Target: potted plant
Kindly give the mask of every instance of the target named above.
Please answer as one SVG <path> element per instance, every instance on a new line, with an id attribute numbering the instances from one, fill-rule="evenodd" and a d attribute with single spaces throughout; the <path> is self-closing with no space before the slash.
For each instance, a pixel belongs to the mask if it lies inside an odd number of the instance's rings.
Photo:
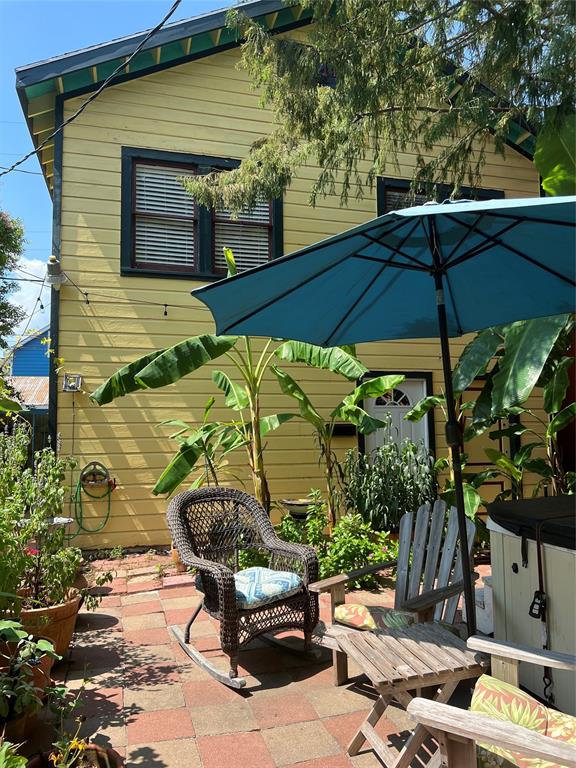
<path id="1" fill-rule="evenodd" d="M 22 422 L 17 420 L 0 435 L 0 542 L 3 554 L 0 570 L 0 615 L 19 618 L 28 633 L 52 640 L 57 654 L 63 655 L 69 646 L 82 600 L 86 600 L 88 608 L 95 607 L 98 599 L 89 594 L 89 589 L 77 589 L 76 582 L 83 562 L 81 549 L 69 546 L 67 529 L 61 520 L 66 491 L 64 483 L 66 471 L 75 465 L 72 460 L 59 457 L 50 447 L 35 453 L 33 467 L 26 466 L 30 429 Z M 100 586 L 112 578 L 110 573 L 99 574 L 96 585 Z"/>
<path id="2" fill-rule="evenodd" d="M 4 738 L 0 734 L 0 764 L 1 768 L 26 768 L 27 763 L 27 759 L 19 755 L 17 751 L 20 745 L 12 743 Z"/>
<path id="3" fill-rule="evenodd" d="M 36 754 L 28 761 L 27 768 L 120 768 L 123 764 L 122 758 L 112 749 L 89 743 L 80 734 L 84 719 L 78 712 L 83 703 L 82 698 L 83 686 L 74 694 L 65 685 L 50 688 L 49 707 L 55 719 L 54 724 L 57 736 L 53 743 L 51 751 Z"/>
<path id="4" fill-rule="evenodd" d="M 0 621 L 0 729 L 6 737 L 13 741 L 21 741 L 27 737 L 34 726 L 36 713 L 41 709 L 45 690 L 50 682 L 50 669 L 55 660 L 59 658 L 55 651 L 52 643 L 44 639 L 34 639 L 15 621 Z"/>

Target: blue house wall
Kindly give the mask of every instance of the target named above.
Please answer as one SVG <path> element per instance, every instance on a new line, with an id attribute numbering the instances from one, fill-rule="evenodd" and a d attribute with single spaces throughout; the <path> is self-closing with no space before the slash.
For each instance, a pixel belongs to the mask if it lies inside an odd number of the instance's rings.
<path id="1" fill-rule="evenodd" d="M 13 351 L 12 366 L 12 376 L 49 376 L 49 360 L 46 354 L 46 345 L 41 343 L 42 339 L 48 337 L 48 333 L 45 333 L 24 342 Z"/>

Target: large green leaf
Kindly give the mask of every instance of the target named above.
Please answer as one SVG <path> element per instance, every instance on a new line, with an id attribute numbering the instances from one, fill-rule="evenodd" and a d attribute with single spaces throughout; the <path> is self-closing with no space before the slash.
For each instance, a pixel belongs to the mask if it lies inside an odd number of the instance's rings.
<path id="1" fill-rule="evenodd" d="M 338 347 L 325 348 L 307 343 L 295 341 L 286 341 L 276 349 L 275 354 L 279 359 L 291 362 L 300 362 L 312 367 L 328 370 L 352 380 L 358 379 L 366 374 L 368 370 L 357 358 L 346 349 Z"/>
<path id="2" fill-rule="evenodd" d="M 477 377 L 484 372 L 488 364 L 495 354 L 502 342 L 501 336 L 490 327 L 481 332 L 466 346 L 459 359 L 453 374 L 453 388 L 456 393 L 464 392 Z"/>
<path id="3" fill-rule="evenodd" d="M 522 468 L 527 460 L 529 460 L 534 449 L 543 447 L 543 441 L 539 442 L 534 442 L 525 444 L 520 447 L 518 451 L 514 454 L 513 461 L 516 466 Z"/>
<path id="4" fill-rule="evenodd" d="M 152 490 L 153 495 L 157 495 L 165 493 L 170 494 L 185 480 L 193 469 L 200 458 L 203 454 L 203 450 L 199 442 L 190 442 L 181 446 L 180 450 L 177 452 L 161 475 Z"/>
<path id="5" fill-rule="evenodd" d="M 404 417 L 407 420 L 415 422 L 419 421 L 432 409 L 438 405 L 446 403 L 444 396 L 426 396 L 419 401 Z"/>
<path id="6" fill-rule="evenodd" d="M 558 432 L 568 425 L 572 421 L 576 418 L 576 403 L 572 403 L 555 415 L 548 426 L 547 431 L 547 437 L 553 437 Z"/>
<path id="7" fill-rule="evenodd" d="M 121 368 L 91 394 L 89 398 L 101 406 L 113 401 L 114 399 L 145 388 L 141 383 L 136 380 L 136 375 L 143 369 L 166 351 L 165 349 L 161 349 L 148 354 Z"/>
<path id="8" fill-rule="evenodd" d="M 554 118 L 550 111 L 547 115 L 546 127 L 539 132 L 536 143 L 534 162 L 542 178 L 542 187 L 549 194 L 553 196 L 576 194 L 576 115 L 572 114 L 565 117 L 560 126 Z"/>
<path id="9" fill-rule="evenodd" d="M 570 357 L 564 357 L 558 364 L 550 380 L 544 388 L 544 409 L 549 414 L 557 413 L 562 407 L 570 381 L 568 371 L 575 361 Z"/>
<path id="10" fill-rule="evenodd" d="M 212 379 L 218 388 L 224 392 L 225 396 L 225 402 L 226 406 L 235 410 L 242 410 L 248 407 L 250 402 L 248 394 L 242 385 L 238 384 L 230 379 L 226 374 L 218 370 L 212 373 Z"/>
<path id="11" fill-rule="evenodd" d="M 344 398 L 343 403 L 351 405 L 355 405 L 367 398 L 375 398 L 387 393 L 405 380 L 405 375 L 393 374 L 378 377 L 368 380 L 359 386 L 350 394 Z"/>
<path id="12" fill-rule="evenodd" d="M 219 357 L 232 348 L 237 341 L 237 337 L 205 334 L 187 339 L 165 350 L 135 375 L 135 380 L 145 388 L 158 388 L 174 383 L 183 377 Z"/>
<path id="13" fill-rule="evenodd" d="M 482 500 L 476 489 L 470 483 L 463 483 L 463 491 L 465 511 L 466 516 L 473 520 L 475 519 L 477 511 L 482 503 Z M 449 489 L 440 494 L 442 499 L 450 506 L 456 506 L 456 494 L 455 489 Z"/>
<path id="14" fill-rule="evenodd" d="M 318 431 L 323 432 L 325 428 L 324 421 L 307 396 L 293 378 L 289 376 L 286 372 L 276 366 L 272 366 L 271 369 L 277 378 L 282 392 L 296 400 L 298 404 L 300 415 Z"/>
<path id="15" fill-rule="evenodd" d="M 4 396 L 0 396 L 0 411 L 5 412 L 16 412 L 22 410 L 21 405 L 16 401 L 10 398 Z"/>
<path id="16" fill-rule="evenodd" d="M 350 422 L 355 425 L 360 433 L 365 434 L 370 434 L 380 428 L 384 428 L 387 423 L 369 415 L 364 409 L 357 405 L 343 402 L 330 416 L 333 420 Z"/>
<path id="17" fill-rule="evenodd" d="M 493 464 L 497 466 L 506 474 L 519 483 L 522 478 L 522 472 L 516 467 L 511 459 L 499 451 L 487 447 L 484 452 Z"/>
<path id="18" fill-rule="evenodd" d="M 536 384 L 546 361 L 561 331 L 568 319 L 568 314 L 549 317 L 539 318 L 515 324 L 506 333 L 504 355 L 500 358 L 498 370 L 493 377 L 492 404 L 491 412 L 493 416 L 505 413 L 509 409 L 526 401 Z"/>
<path id="19" fill-rule="evenodd" d="M 259 422 L 260 426 L 260 434 L 263 436 L 272 431 L 276 430 L 284 423 L 298 416 L 297 414 L 291 413 L 280 413 L 278 414 L 274 414 L 267 416 L 261 418 Z"/>
<path id="20" fill-rule="evenodd" d="M 223 252 L 227 265 L 227 276 L 229 277 L 233 276 L 237 274 L 237 267 L 234 255 L 232 249 L 224 246 Z"/>

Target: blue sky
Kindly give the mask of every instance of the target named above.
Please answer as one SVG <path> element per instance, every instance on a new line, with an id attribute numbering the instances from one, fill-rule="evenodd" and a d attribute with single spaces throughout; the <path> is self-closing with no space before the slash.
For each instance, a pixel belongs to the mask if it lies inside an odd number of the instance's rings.
<path id="1" fill-rule="evenodd" d="M 148 29 L 156 25 L 172 6 L 171 0 L 0 0 L 0 26 L 3 34 L 0 49 L 0 166 L 9 166 L 33 148 L 16 92 L 14 71 L 16 67 Z M 52 210 L 51 201 L 43 178 L 37 160 L 35 156 L 19 167 L 28 173 L 14 172 L 0 178 L 0 209 L 21 220 L 25 230 L 26 250 L 19 268 L 34 275 L 44 277 L 45 265 L 51 251 L 51 228 Z M 22 282 L 13 300 L 25 308 L 27 315 L 34 311 L 27 330 L 37 329 L 48 323 L 49 290 L 45 288 L 41 296 L 45 311 L 40 310 L 38 283 Z M 183 0 L 169 23 L 234 4 L 225 0 Z M 28 320 L 17 330 L 22 331 Z M 26 277 L 19 271 L 18 277 Z"/>

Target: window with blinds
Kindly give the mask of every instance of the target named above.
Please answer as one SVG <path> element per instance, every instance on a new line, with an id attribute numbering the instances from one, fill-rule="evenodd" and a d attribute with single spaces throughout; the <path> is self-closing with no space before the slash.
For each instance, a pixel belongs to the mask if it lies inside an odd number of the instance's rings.
<path id="1" fill-rule="evenodd" d="M 429 198 L 424 194 L 417 194 L 413 196 L 410 194 L 409 190 L 388 184 L 386 184 L 384 195 L 384 208 L 383 213 L 387 213 L 393 211 L 413 206 L 423 205 Z"/>
<path id="2" fill-rule="evenodd" d="M 216 279 L 226 275 L 227 267 L 223 253 L 224 246 L 233 250 L 239 272 L 283 255 L 282 198 L 258 201 L 253 209 L 241 211 L 235 219 L 227 209 L 212 210 L 197 203 L 185 190 L 181 183 L 182 177 L 213 171 L 226 172 L 238 167 L 240 161 L 234 159 L 122 146 L 122 184 L 120 262 L 121 274 L 157 277 Z"/>
<path id="3" fill-rule="evenodd" d="M 178 271 L 194 271 L 196 267 L 196 248 L 197 230 L 196 206 L 193 198 L 185 192 L 178 178 L 195 172 L 189 167 L 180 167 L 168 165 L 136 162 L 134 166 L 134 205 L 133 250 L 135 266 L 143 266 L 154 269 L 164 269 Z"/>
<path id="4" fill-rule="evenodd" d="M 226 273 L 227 267 L 223 252 L 223 247 L 228 247 L 233 251 L 238 271 L 242 271 L 267 262 L 270 258 L 271 246 L 271 210 L 270 203 L 265 200 L 260 200 L 253 209 L 241 211 L 237 218 L 232 218 L 230 212 L 225 209 L 217 209 L 214 214 L 214 271 L 220 273 Z"/>

